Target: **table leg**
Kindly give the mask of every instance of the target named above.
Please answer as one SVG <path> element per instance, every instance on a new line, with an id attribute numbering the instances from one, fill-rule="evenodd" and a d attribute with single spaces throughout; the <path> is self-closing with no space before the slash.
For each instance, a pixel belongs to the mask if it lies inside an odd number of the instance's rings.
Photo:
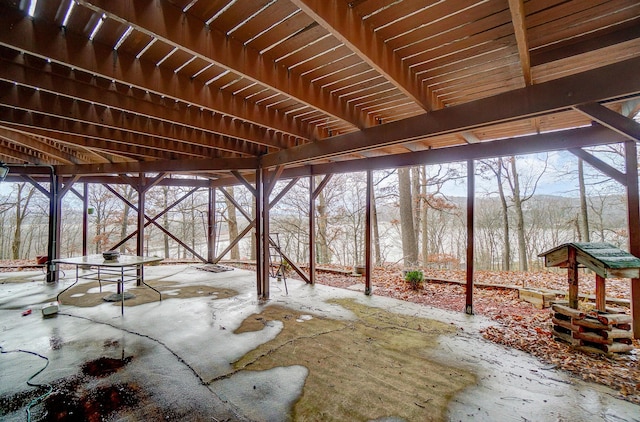
<path id="1" fill-rule="evenodd" d="M 79 277 L 78 269 L 79 267 L 80 266 L 76 265 L 76 278 L 74 282 L 69 286 L 63 290 L 59 293 L 58 293 L 56 297 L 56 301 L 60 302 L 60 299 L 59 299 L 62 294 L 71 288 L 76 284 L 78 283 Z"/>
<path id="2" fill-rule="evenodd" d="M 124 312 L 124 302 L 125 298 L 124 289 L 124 268 L 121 268 L 121 278 L 119 283 L 118 284 L 118 289 L 120 290 L 121 298 L 121 316 L 123 316 Z"/>

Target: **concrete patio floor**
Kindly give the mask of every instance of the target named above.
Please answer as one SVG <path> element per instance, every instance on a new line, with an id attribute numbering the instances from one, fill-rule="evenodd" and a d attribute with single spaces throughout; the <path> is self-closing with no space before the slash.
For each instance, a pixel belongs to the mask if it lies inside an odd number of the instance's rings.
<path id="1" fill-rule="evenodd" d="M 449 312 L 361 292 L 288 280 L 288 296 L 282 282 L 271 281 L 271 300 L 261 304 L 256 298 L 254 273 L 238 269 L 217 273 L 202 271 L 195 264 L 145 267 L 145 280 L 164 293 L 160 302 L 156 293 L 143 286 L 129 289 L 145 303 L 127 302 L 121 317 L 119 304 L 88 300 L 113 292 L 114 285 L 104 285 L 101 293 L 91 282 L 82 282 L 61 296 L 59 314 L 45 318 L 39 310 L 72 282 L 71 270 L 59 284 L 47 285 L 41 272 L 0 273 L 0 420 L 23 421 L 28 403 L 47 393 L 49 388 L 28 386 L 26 381 L 46 365 L 45 369 L 30 380 L 32 384 L 53 386 L 52 394 L 30 406 L 32 420 L 81 420 L 98 415 L 100 420 L 280 421 L 295 420 L 356 420 L 617 421 L 640 421 L 640 407 L 620 399 L 614 391 L 564 374 L 528 355 L 488 342 L 478 331 L 492 322 L 481 317 Z"/>

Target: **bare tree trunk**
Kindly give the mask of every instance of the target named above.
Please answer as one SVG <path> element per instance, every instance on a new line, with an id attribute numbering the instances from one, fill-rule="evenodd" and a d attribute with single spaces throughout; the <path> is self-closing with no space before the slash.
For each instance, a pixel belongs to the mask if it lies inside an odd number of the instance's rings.
<path id="1" fill-rule="evenodd" d="M 377 210 L 375 196 L 375 191 L 376 190 L 372 189 L 371 194 L 372 195 L 371 202 L 371 223 L 373 232 L 372 237 L 374 249 L 374 259 L 376 265 L 381 265 L 382 261 L 380 241 L 378 222 L 377 214 Z"/>
<path id="2" fill-rule="evenodd" d="M 518 243 L 519 261 L 519 267 L 520 271 L 528 271 L 528 261 L 524 231 L 524 219 L 522 207 L 522 202 L 520 194 L 520 188 L 519 179 L 516 166 L 516 158 L 511 156 L 511 165 L 513 181 L 513 200 L 516 216 L 516 226 Z"/>
<path id="3" fill-rule="evenodd" d="M 229 235 L 229 240 L 230 242 L 237 238 L 239 234 L 236 216 L 236 208 L 234 204 L 230 200 L 225 197 L 227 208 L 227 219 Z M 241 258 L 240 257 L 239 248 L 237 244 L 231 249 L 231 259 L 237 260 Z M 227 187 L 227 191 L 231 197 L 234 197 L 234 187 Z"/>
<path id="4" fill-rule="evenodd" d="M 578 174 L 579 180 L 580 202 L 580 210 L 581 230 L 582 234 L 581 238 L 586 242 L 590 242 L 590 232 L 588 220 L 588 215 L 585 184 L 584 175 L 584 167 L 583 160 L 579 158 L 578 161 Z"/>
<path id="5" fill-rule="evenodd" d="M 128 224 L 128 218 L 130 210 L 130 207 L 125 201 L 121 224 L 121 229 L 120 238 L 123 239 L 127 236 Z M 135 190 L 131 186 L 127 186 L 124 190 L 123 195 L 127 200 L 132 201 L 134 197 Z M 120 247 L 120 253 L 125 254 L 126 252 L 126 245 L 122 244 Z"/>
<path id="6" fill-rule="evenodd" d="M 31 188 L 28 192 L 23 205 L 22 200 L 23 189 L 27 186 L 21 182 L 17 186 L 16 215 L 15 213 L 16 222 L 16 226 L 14 230 L 14 236 L 12 244 L 12 259 L 20 259 L 20 254 L 22 242 L 22 225 L 28 211 L 29 203 L 36 189 Z"/>
<path id="7" fill-rule="evenodd" d="M 420 231 L 421 225 L 421 214 L 419 210 L 421 205 L 420 190 L 420 166 L 411 167 L 411 192 L 412 204 L 413 224 L 415 232 L 416 252 L 416 264 L 420 262 L 419 255 L 419 250 L 418 246 L 420 241 L 421 235 Z"/>
<path id="8" fill-rule="evenodd" d="M 502 158 L 499 158 L 498 167 L 496 174 L 498 187 L 502 210 L 503 241 L 504 243 L 503 266 L 504 271 L 510 271 L 511 255 L 509 224 L 508 213 L 508 207 L 502 183 Z"/>
<path id="9" fill-rule="evenodd" d="M 254 261 L 256 260 L 256 242 L 255 231 L 252 231 L 253 234 L 250 237 L 250 259 Z M 256 201 L 252 199 L 251 204 L 251 213 L 252 219 L 256 219 Z"/>
<path id="10" fill-rule="evenodd" d="M 165 232 L 163 236 L 164 256 L 166 258 L 170 258 L 169 237 Z M 168 196 L 169 188 L 165 186 L 162 188 L 163 198 L 163 204 L 165 211 L 168 206 Z M 170 231 L 169 223 L 169 213 L 165 212 L 163 216 L 163 225 L 166 230 Z"/>
<path id="11" fill-rule="evenodd" d="M 318 256 L 316 258 L 319 263 L 330 263 L 330 256 L 327 238 L 327 230 L 328 230 L 326 197 L 323 191 L 320 191 L 318 197 L 318 202 L 317 211 L 318 215 L 317 220 L 317 252 Z"/>
<path id="12" fill-rule="evenodd" d="M 399 193 L 400 218 L 402 238 L 402 244 L 404 263 L 405 267 L 412 267 L 416 265 L 418 260 L 417 244 L 415 234 L 413 214 L 413 202 L 411 192 L 411 184 L 410 169 L 404 168 L 398 169 Z"/>
<path id="13" fill-rule="evenodd" d="M 425 166 L 421 166 L 420 176 L 421 174 L 420 195 L 420 216 L 422 237 L 421 240 L 421 252 L 423 265 L 426 265 L 429 259 L 428 242 L 428 205 L 426 200 L 427 196 L 427 185 L 426 168 Z"/>

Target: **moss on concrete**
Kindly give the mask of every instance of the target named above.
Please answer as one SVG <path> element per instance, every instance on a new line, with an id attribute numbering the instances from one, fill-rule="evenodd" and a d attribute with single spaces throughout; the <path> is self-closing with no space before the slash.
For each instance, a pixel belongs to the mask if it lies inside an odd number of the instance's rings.
<path id="1" fill-rule="evenodd" d="M 280 366 L 303 365 L 310 369 L 302 395 L 292 410 L 292 419 L 299 421 L 321 421 L 368 420 L 389 417 L 396 417 L 408 420 L 436 421 L 445 419 L 448 402 L 455 394 L 476 381 L 474 375 L 464 370 L 439 364 L 427 358 L 425 351 L 433 346 L 440 335 L 454 335 L 457 328 L 437 321 L 402 315 L 362 305 L 347 299 L 334 301 L 355 314 L 357 318 L 352 321 L 328 319 L 313 315 L 311 319 L 304 319 L 300 313 L 280 306 L 268 306 L 261 313 L 249 316 L 236 332 L 257 331 L 270 321 L 283 321 L 284 328 L 278 336 L 249 353 L 235 363 L 235 370 L 265 370 Z"/>

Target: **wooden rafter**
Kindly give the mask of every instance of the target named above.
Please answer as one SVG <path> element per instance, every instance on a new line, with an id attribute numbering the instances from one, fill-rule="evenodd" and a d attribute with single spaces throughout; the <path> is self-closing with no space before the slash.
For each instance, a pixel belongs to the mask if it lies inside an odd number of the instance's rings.
<path id="1" fill-rule="evenodd" d="M 263 165 L 270 166 L 286 163 L 293 163 L 355 152 L 437 135 L 457 132 L 495 123 L 546 114 L 588 102 L 599 101 L 640 93 L 640 78 L 636 71 L 640 64 L 640 58 L 635 58 L 597 69 L 516 90 L 479 100 L 390 123 L 369 128 L 356 133 L 350 133 L 322 141 L 322 145 L 313 143 L 266 155 L 262 159 Z"/>
<path id="2" fill-rule="evenodd" d="M 326 93 L 319 89 L 308 88 L 300 76 L 283 67 L 264 63 L 264 59 L 257 51 L 245 46 L 231 37 L 212 28 L 207 29 L 204 23 L 184 13 L 174 5 L 164 0 L 148 4 L 146 8 L 130 7 L 130 4 L 110 1 L 96 0 L 90 1 L 80 0 L 79 4 L 99 13 L 105 13 L 112 19 L 132 26 L 142 32 L 159 39 L 190 54 L 215 63 L 236 73 L 273 89 L 302 103 L 322 110 L 329 115 L 357 126 L 362 126 L 358 116 L 338 104 Z"/>
<path id="3" fill-rule="evenodd" d="M 526 18 L 523 0 L 509 0 L 509 7 L 511 14 L 513 26 L 517 44 L 521 67 L 525 85 L 529 86 L 533 83 L 531 71 L 531 62 L 529 50 L 529 44 L 527 40 Z"/>
<path id="4" fill-rule="evenodd" d="M 74 155 L 70 153 L 54 147 L 36 139 L 32 136 L 2 127 L 0 125 L 0 138 L 11 141 L 15 143 L 32 149 L 41 151 L 46 154 L 56 159 L 59 163 L 70 164 L 82 164 L 82 161 L 80 160 Z M 84 160 L 85 164 L 88 161 Z"/>
<path id="5" fill-rule="evenodd" d="M 377 37 L 373 29 L 361 19 L 353 8 L 343 1 L 309 0 L 292 0 L 292 2 L 360 57 L 366 63 L 377 71 L 408 97 L 421 106 L 424 110 L 429 111 L 433 108 L 420 84 L 415 77 L 398 56 L 394 53 L 393 49 Z"/>
<path id="6" fill-rule="evenodd" d="M 20 61 L 24 62 L 24 55 L 20 55 L 14 61 L 0 60 L 0 80 L 15 83 L 22 86 L 36 88 L 44 92 L 56 93 L 63 97 L 100 105 L 122 112 L 131 114 L 130 118 L 144 116 L 159 122 L 164 122 L 177 125 L 194 130 L 201 130 L 214 136 L 224 136 L 249 142 L 254 144 L 277 148 L 288 146 L 283 140 L 281 135 L 257 126 L 234 121 L 228 116 L 204 111 L 194 107 L 189 107 L 177 109 L 174 101 L 166 101 L 170 104 L 161 105 L 147 99 L 137 98 L 127 93 L 122 93 L 112 87 L 105 89 L 94 84 L 77 82 L 76 80 L 59 76 L 44 67 L 40 68 L 33 68 L 15 62 Z"/>
<path id="7" fill-rule="evenodd" d="M 597 103 L 589 103 L 587 104 L 581 104 L 576 106 L 575 109 L 594 119 L 594 120 L 627 137 L 640 143 L 640 124 L 631 118 L 625 116 Z"/>
<path id="8" fill-rule="evenodd" d="M 41 21 L 31 19 L 17 10 L 0 5 L 0 27 L 11 28 L 11 31 L 0 31 L 0 45 L 10 48 L 15 48 L 46 59 L 65 64 L 73 68 L 130 86 L 176 99 L 192 106 L 241 119 L 248 122 L 292 135 L 302 139 L 308 138 L 308 133 L 286 116 L 279 116 L 264 107 L 248 104 L 241 98 L 235 97 L 220 90 L 211 90 L 202 83 L 179 75 L 152 62 L 121 52 L 115 52 L 111 47 L 97 43 L 87 43 L 86 38 L 69 32 L 64 32 L 57 26 Z"/>

